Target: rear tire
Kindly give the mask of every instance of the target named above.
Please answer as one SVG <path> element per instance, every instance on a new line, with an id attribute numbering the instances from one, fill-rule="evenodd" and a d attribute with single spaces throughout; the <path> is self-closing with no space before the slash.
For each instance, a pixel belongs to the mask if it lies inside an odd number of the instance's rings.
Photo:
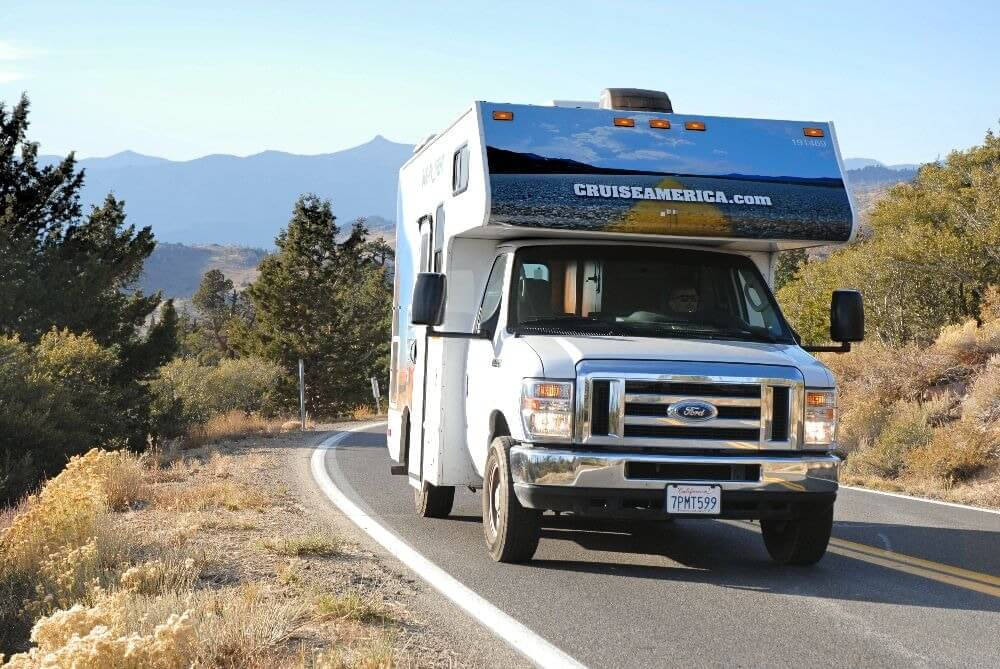
<path id="1" fill-rule="evenodd" d="M 767 550 L 773 560 L 781 565 L 812 565 L 819 561 L 825 554 L 832 530 L 833 522 L 833 504 L 825 508 L 810 512 L 794 520 L 760 520 L 763 539 Z"/>
<path id="2" fill-rule="evenodd" d="M 508 437 L 497 437 L 491 445 L 485 467 L 482 499 L 484 535 L 490 556 L 497 562 L 516 563 L 530 561 L 537 548 L 541 532 L 539 511 L 522 507 L 514 492 L 513 481 L 509 466 L 508 450 L 516 442 Z"/>
<path id="3" fill-rule="evenodd" d="M 431 518 L 445 518 L 450 514 L 453 507 L 455 491 L 454 486 L 435 486 L 425 481 L 420 488 L 414 490 L 415 507 L 419 516 Z"/>

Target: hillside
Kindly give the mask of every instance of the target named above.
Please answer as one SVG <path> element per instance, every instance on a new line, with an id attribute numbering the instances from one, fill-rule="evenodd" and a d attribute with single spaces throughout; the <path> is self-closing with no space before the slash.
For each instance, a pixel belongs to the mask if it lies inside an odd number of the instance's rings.
<path id="1" fill-rule="evenodd" d="M 193 296 L 204 273 L 211 269 L 219 269 L 239 288 L 244 287 L 256 277 L 258 264 L 268 253 L 262 249 L 219 245 L 188 246 L 181 244 L 160 242 L 156 247 L 145 265 L 139 286 L 146 293 L 161 291 L 166 297 L 185 299 Z"/>
<path id="2" fill-rule="evenodd" d="M 187 161 L 174 161 L 127 151 L 103 158 L 90 158 L 79 161 L 87 173 L 82 198 L 85 205 L 97 204 L 110 192 L 125 200 L 130 224 L 152 227 L 159 241 L 190 244 L 221 244 L 270 248 L 277 232 L 287 221 L 297 196 L 310 191 L 331 200 L 342 223 L 360 216 L 394 218 L 397 170 L 412 153 L 412 147 L 377 136 L 370 142 L 340 152 L 300 156 L 273 150 L 245 157 L 213 155 Z M 48 155 L 40 160 L 49 164 L 59 159 Z"/>

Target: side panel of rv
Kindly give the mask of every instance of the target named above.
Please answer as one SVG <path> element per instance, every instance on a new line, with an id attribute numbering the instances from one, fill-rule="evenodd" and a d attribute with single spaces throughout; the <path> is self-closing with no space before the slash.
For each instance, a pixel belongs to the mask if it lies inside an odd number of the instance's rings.
<path id="1" fill-rule="evenodd" d="M 410 324 L 413 290 L 418 272 L 445 272 L 448 292 L 446 318 L 440 330 L 471 332 L 488 262 L 492 259 L 495 242 L 484 240 L 455 240 L 455 233 L 483 226 L 488 203 L 486 174 L 477 106 L 424 146 L 400 170 L 396 233 L 396 273 L 394 291 L 388 446 L 392 460 L 406 464 L 411 484 L 457 485 L 478 483 L 478 477 L 469 460 L 465 442 L 465 355 L 467 340 L 427 337 L 427 328 Z M 454 253 L 455 244 L 465 245 L 459 255 Z"/>

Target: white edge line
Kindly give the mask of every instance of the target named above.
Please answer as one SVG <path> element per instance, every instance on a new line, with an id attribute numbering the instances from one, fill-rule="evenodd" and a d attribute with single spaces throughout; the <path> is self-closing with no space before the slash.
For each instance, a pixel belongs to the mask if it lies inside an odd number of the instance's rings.
<path id="1" fill-rule="evenodd" d="M 350 428 L 326 439 L 314 450 L 311 460 L 312 477 L 322 491 L 350 520 L 424 580 L 536 665 L 545 668 L 577 667 L 583 669 L 583 665 L 513 618 L 503 612 L 440 568 L 362 510 L 335 486 L 324 465 L 324 454 L 350 435 L 384 423 L 371 423 Z"/>
<path id="2" fill-rule="evenodd" d="M 993 514 L 1000 514 L 1000 510 L 986 508 L 926 498 L 900 493 L 878 490 L 841 484 L 839 487 L 845 489 L 881 495 L 945 506 Z"/>

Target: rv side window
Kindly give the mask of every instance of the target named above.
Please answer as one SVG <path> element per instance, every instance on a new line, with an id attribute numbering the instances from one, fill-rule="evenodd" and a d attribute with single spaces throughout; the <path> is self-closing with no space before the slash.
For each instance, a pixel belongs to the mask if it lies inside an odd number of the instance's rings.
<path id="1" fill-rule="evenodd" d="M 495 332 L 503 290 L 503 284 L 507 259 L 507 255 L 501 255 L 496 258 L 487 283 L 479 312 L 477 318 L 477 329 L 491 332 Z"/>
<path id="2" fill-rule="evenodd" d="M 453 159 L 453 195 L 459 194 L 465 191 L 468 187 L 469 169 L 469 152 L 467 144 L 455 152 Z"/>
<path id="3" fill-rule="evenodd" d="M 430 216 L 426 216 L 420 220 L 420 239 L 419 262 L 419 272 L 425 272 L 432 271 L 433 268 L 431 263 L 432 257 L 432 229 Z"/>

